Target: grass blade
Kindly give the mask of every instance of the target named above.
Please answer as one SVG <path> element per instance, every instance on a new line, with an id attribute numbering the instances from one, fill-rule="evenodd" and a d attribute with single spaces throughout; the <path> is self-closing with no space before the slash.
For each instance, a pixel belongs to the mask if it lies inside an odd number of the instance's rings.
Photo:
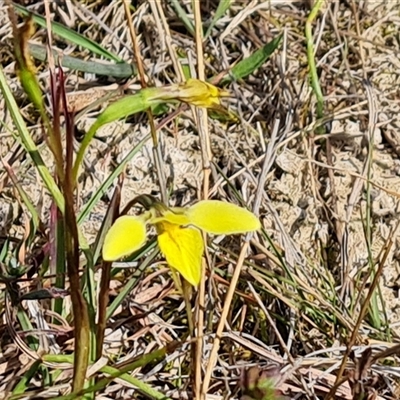
<path id="1" fill-rule="evenodd" d="M 151 135 L 148 135 L 140 141 L 127 155 L 118 165 L 105 181 L 104 181 L 79 214 L 77 219 L 78 225 L 81 224 L 96 205 L 101 198 L 107 191 L 110 187 L 116 178 L 123 170 L 128 162 L 141 150 L 144 145 L 149 139 Z M 94 259 L 96 262 L 96 252 L 94 252 Z"/>
<path id="2" fill-rule="evenodd" d="M 22 117 L 17 104 L 9 87 L 2 68 L 0 66 L 0 89 L 4 97 L 8 109 L 19 134 L 18 138 L 32 159 L 43 181 L 60 209 L 64 211 L 64 199 L 49 170 L 45 164 L 37 148 L 28 131 L 25 123 Z"/>
<path id="3" fill-rule="evenodd" d="M 314 54 L 314 48 L 312 30 L 312 24 L 324 2 L 324 0 L 317 0 L 314 5 L 309 15 L 308 15 L 305 27 L 305 31 L 307 50 L 307 59 L 309 67 L 309 72 L 311 81 L 311 85 L 317 99 L 317 118 L 323 118 L 324 110 L 324 99 L 322 91 L 319 80 Z M 324 127 L 319 127 L 317 131 L 320 135 L 324 133 Z"/>
<path id="4" fill-rule="evenodd" d="M 185 26 L 189 33 L 193 36 L 195 35 L 195 29 L 192 20 L 190 20 L 185 11 L 180 4 L 178 0 L 171 0 L 171 4 L 175 11 L 177 15 Z"/>
<path id="5" fill-rule="evenodd" d="M 282 35 L 280 35 L 274 39 L 270 42 L 261 48 L 256 51 L 250 56 L 244 59 L 237 64 L 230 70 L 230 74 L 222 79 L 221 83 L 225 83 L 244 78 L 254 72 L 257 68 L 261 67 L 264 63 L 270 56 L 278 47 L 282 39 Z"/>
<path id="6" fill-rule="evenodd" d="M 229 8 L 231 4 L 231 0 L 220 0 L 217 9 L 213 18 L 204 36 L 204 40 L 211 34 L 212 30 L 218 21 L 225 13 Z"/>
<path id="7" fill-rule="evenodd" d="M 30 381 L 34 377 L 37 372 L 40 365 L 41 365 L 41 360 L 36 360 L 25 373 L 22 377 L 21 379 L 15 387 L 13 391 L 13 395 L 23 394 L 24 393 L 28 390 Z"/>
<path id="8" fill-rule="evenodd" d="M 60 56 L 61 50 L 57 50 L 53 48 L 52 51 L 54 57 L 55 63 L 60 65 L 63 67 L 83 72 L 92 73 L 97 75 L 108 76 L 118 78 L 128 78 L 137 74 L 136 68 L 132 64 L 121 62 L 116 64 L 86 60 L 82 60 L 78 58 L 63 54 L 61 58 Z M 29 48 L 31 55 L 36 59 L 40 61 L 47 61 L 47 51 L 46 47 L 41 45 L 30 43 Z"/>
<path id="9" fill-rule="evenodd" d="M 156 247 L 156 241 L 154 240 L 145 245 L 145 250 L 147 251 L 153 249 L 153 250 L 146 258 L 136 270 L 134 274 L 121 290 L 117 296 L 107 310 L 107 319 L 111 318 L 114 313 L 135 286 L 135 285 L 139 283 L 139 278 L 143 271 L 146 269 L 159 253 L 159 249 L 154 247 Z M 145 252 L 141 249 L 140 253 Z M 117 268 L 114 268 L 113 271 L 114 272 Z"/>
<path id="10" fill-rule="evenodd" d="M 86 393 L 93 393 L 102 389 L 108 385 L 112 381 L 137 368 L 143 367 L 149 364 L 165 358 L 168 354 L 175 350 L 180 344 L 180 342 L 172 342 L 165 347 L 155 350 L 150 353 L 142 355 L 140 358 L 133 361 L 120 369 L 107 366 L 103 367 L 101 371 L 106 373 L 111 376 L 99 380 L 94 386 L 86 388 L 79 393 L 73 393 L 69 395 L 55 398 L 54 400 L 72 400 L 78 397 L 76 395 L 82 395 Z M 150 398 L 168 400 L 168 397 L 153 389 L 144 383 L 137 380 L 135 384 L 142 388 L 144 394 L 148 394 Z M 61 357 L 46 355 L 42 359 L 53 362 Z M 67 360 L 72 360 L 63 356 L 63 362 Z"/>
<path id="11" fill-rule="evenodd" d="M 53 21 L 51 27 L 52 32 L 64 39 L 70 42 L 87 49 L 96 54 L 103 57 L 116 62 L 124 62 L 121 58 L 115 55 L 104 48 L 94 41 L 82 35 L 77 32 L 72 30 L 57 22 Z M 13 2 L 14 9 L 21 15 L 26 16 L 32 16 L 34 22 L 42 27 L 46 28 L 46 19 L 40 15 L 32 12 L 26 8 Z"/>

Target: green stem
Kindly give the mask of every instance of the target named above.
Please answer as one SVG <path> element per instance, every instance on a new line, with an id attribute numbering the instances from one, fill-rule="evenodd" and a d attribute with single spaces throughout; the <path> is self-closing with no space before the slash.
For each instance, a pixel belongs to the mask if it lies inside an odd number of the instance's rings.
<path id="1" fill-rule="evenodd" d="M 89 354 L 91 354 L 91 344 L 90 339 L 91 333 L 91 329 L 89 317 L 88 304 L 81 290 L 81 280 L 79 270 L 80 261 L 78 228 L 76 220 L 74 196 L 74 189 L 76 182 L 73 178 L 72 174 L 73 156 L 73 117 L 66 114 L 66 148 L 64 181 L 62 182 L 62 186 L 65 202 L 65 246 L 67 266 L 74 321 L 74 336 L 75 340 L 74 367 L 72 390 L 75 392 L 81 391 L 85 385 L 87 368 L 89 363 Z M 65 101 L 65 92 L 62 92 L 63 96 Z M 64 81 L 59 83 L 63 85 Z"/>

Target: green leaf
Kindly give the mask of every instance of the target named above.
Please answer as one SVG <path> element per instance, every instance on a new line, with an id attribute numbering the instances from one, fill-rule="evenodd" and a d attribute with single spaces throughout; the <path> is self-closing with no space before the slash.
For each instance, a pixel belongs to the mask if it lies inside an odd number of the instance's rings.
<path id="1" fill-rule="evenodd" d="M 178 48 L 176 51 L 178 59 L 180 60 L 181 65 L 185 80 L 192 78 L 191 73 L 190 64 L 189 66 L 187 53 L 184 49 Z"/>
<path id="2" fill-rule="evenodd" d="M 108 76 L 118 78 L 128 78 L 137 74 L 137 72 L 135 67 L 131 64 L 123 62 L 119 63 L 110 63 L 102 61 L 101 62 L 88 60 L 82 60 L 78 58 L 63 54 L 60 49 L 52 48 L 52 51 L 56 65 L 60 64 L 63 67 L 79 71 L 96 74 L 97 75 Z M 31 56 L 40 61 L 47 61 L 47 51 L 46 47 L 38 44 L 29 43 L 29 48 Z"/>
<path id="3" fill-rule="evenodd" d="M 16 71 L 19 79 L 29 99 L 40 112 L 42 118 L 46 126 L 48 127 L 49 123 L 45 108 L 42 92 L 38 82 L 36 69 L 31 59 L 28 45 L 28 41 L 34 32 L 34 26 L 32 18 L 28 18 L 24 23 L 22 27 L 17 27 L 16 22 L 12 19 L 11 21 L 13 34 L 14 48 L 14 52 L 16 64 Z"/>
<path id="4" fill-rule="evenodd" d="M 15 387 L 13 391 L 13 395 L 16 395 L 25 393 L 28 389 L 31 381 L 34 377 L 37 372 L 39 367 L 41 364 L 41 360 L 36 360 L 24 374 L 21 378 L 17 385 Z"/>
<path id="5" fill-rule="evenodd" d="M 153 106 L 151 106 L 151 111 L 154 116 L 159 116 L 168 112 L 169 108 L 168 104 L 164 103 L 160 103 Z"/>
<path id="6" fill-rule="evenodd" d="M 30 332 L 34 331 L 34 329 L 33 325 L 32 325 L 29 317 L 25 311 L 22 307 L 18 307 L 17 314 L 17 318 L 21 327 L 22 332 Z M 27 336 L 26 340 L 32 350 L 37 351 L 39 348 L 39 341 L 36 337 L 28 335 Z"/>
<path id="7" fill-rule="evenodd" d="M 217 9 L 213 18 L 205 34 L 204 39 L 205 39 L 209 36 L 212 31 L 212 30 L 218 21 L 225 13 L 229 8 L 231 4 L 231 0 L 220 0 Z"/>
<path id="8" fill-rule="evenodd" d="M 117 62 L 124 62 L 121 58 L 117 56 L 105 49 L 94 41 L 57 22 L 53 21 L 52 20 L 51 27 L 52 32 L 56 34 L 62 38 L 70 42 L 87 49 L 94 53 L 111 60 Z M 32 16 L 34 22 L 43 27 L 46 27 L 46 19 L 42 16 L 38 14 L 32 12 L 26 8 L 13 2 L 14 9 L 20 14 L 24 16 Z"/>
<path id="9" fill-rule="evenodd" d="M 45 111 L 45 107 L 43 98 L 43 94 L 41 90 L 36 76 L 33 71 L 29 69 L 24 67 L 20 63 L 19 65 L 20 69 L 18 74 L 21 84 L 25 91 L 29 99 L 34 105 L 36 109 L 40 112 L 41 116 L 47 123 L 48 121 L 47 115 Z"/>
<path id="10" fill-rule="evenodd" d="M 278 47 L 282 38 L 282 35 L 280 35 L 274 39 L 270 42 L 255 52 L 250 56 L 244 59 L 237 64 L 231 69 L 230 74 L 223 78 L 221 83 L 225 83 L 241 79 L 253 73 L 257 69 L 262 66 L 269 57 Z"/>

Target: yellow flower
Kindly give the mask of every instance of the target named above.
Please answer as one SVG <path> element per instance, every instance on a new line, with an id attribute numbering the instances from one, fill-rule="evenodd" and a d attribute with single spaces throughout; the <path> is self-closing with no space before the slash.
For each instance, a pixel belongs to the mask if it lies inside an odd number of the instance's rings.
<path id="1" fill-rule="evenodd" d="M 182 84 L 178 85 L 178 93 L 177 97 L 180 101 L 185 102 L 191 104 L 195 106 L 209 108 L 218 108 L 220 105 L 220 97 L 229 97 L 229 92 L 224 90 L 220 89 L 213 85 L 203 81 L 195 79 L 189 79 Z"/>
<path id="2" fill-rule="evenodd" d="M 169 266 L 179 272 L 190 284 L 197 286 L 201 278 L 201 261 L 204 248 L 203 238 L 200 230 L 213 234 L 234 234 L 254 231 L 260 228 L 260 221 L 250 212 L 233 204 L 212 200 L 205 200 L 187 208 L 168 208 L 156 201 L 151 204 L 146 204 L 150 209 L 139 216 L 123 216 L 117 219 L 106 235 L 103 250 L 103 260 L 108 261 L 113 261 L 129 255 L 140 248 L 146 241 L 146 226 L 149 223 L 156 226 L 158 244 Z"/>
<path id="3" fill-rule="evenodd" d="M 230 96 L 229 92 L 223 89 L 221 89 L 207 82 L 191 78 L 185 82 L 178 84 L 174 84 L 162 87 L 147 88 L 145 94 L 146 101 L 150 104 L 157 104 L 161 101 L 165 101 L 176 100 L 190 104 L 199 107 L 217 109 L 221 108 L 220 98 Z"/>

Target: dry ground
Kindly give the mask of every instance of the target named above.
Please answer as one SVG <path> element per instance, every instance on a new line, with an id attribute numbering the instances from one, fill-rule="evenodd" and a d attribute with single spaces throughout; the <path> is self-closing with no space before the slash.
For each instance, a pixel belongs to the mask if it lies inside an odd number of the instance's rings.
<path id="1" fill-rule="evenodd" d="M 399 267 L 398 237 L 400 180 L 400 1 L 326 1 L 313 24 L 316 61 L 324 99 L 324 135 L 317 135 L 316 102 L 310 85 L 304 31 L 311 1 L 233 1 L 229 11 L 220 19 L 205 45 L 206 76 L 216 75 L 282 33 L 282 45 L 265 64 L 245 80 L 231 84 L 230 108 L 240 115 L 240 124 L 226 123 L 208 119 L 213 157 L 210 197 L 234 201 L 237 190 L 250 207 L 260 194 L 260 217 L 267 234 L 254 238 L 230 309 L 207 399 L 240 398 L 238 378 L 246 366 L 277 364 L 287 380 L 279 386 L 289 398 L 323 399 L 332 386 L 349 338 L 372 282 L 371 270 L 376 268 L 384 250 L 389 249 L 376 296 L 375 319 L 370 312 L 361 323 L 354 349 L 358 357 L 369 344 L 374 354 L 392 347 L 400 336 Z M 186 328 L 183 303 L 174 295 L 168 273 L 154 262 L 114 316 L 107 334 L 105 352 L 120 362 L 181 337 Z M 177 81 L 169 48 L 184 49 L 191 65 L 196 66 L 195 41 L 167 1 L 158 9 L 154 1 L 137 2 L 134 18 L 147 75 L 156 87 Z M 198 131 L 189 108 L 173 122 L 169 121 L 159 131 L 165 173 L 173 205 L 184 205 L 198 197 L 202 187 L 202 165 Z M 83 33 L 127 61 L 132 61 L 132 46 L 121 2 L 55 2 L 51 4 L 54 19 Z M 150 133 L 146 117 L 108 125 L 99 132 L 85 160 L 86 171 L 80 182 L 79 200 L 83 205 L 130 149 Z M 240 248 L 239 240 L 216 238 L 210 246 L 210 260 L 219 272 L 205 287 L 206 323 L 202 365 L 206 368 L 225 296 Z M 188 344 L 152 369 L 134 371 L 137 376 L 172 398 L 194 398 L 192 384 L 187 375 Z M 123 204 L 141 193 L 160 193 L 150 139 L 127 166 L 123 192 Z M 34 169 L 19 151 L 14 138 L 3 129 L 1 133 L 1 157 L 11 160 L 20 181 L 46 217 L 49 201 Z M 398 357 L 392 354 L 383 360 L 375 360 L 363 378 L 367 394 L 388 400 L 400 397 Z M 0 363 L 0 392 L 13 389 L 16 379 L 32 362 L 4 332 Z M 0 213 L 15 222 L 10 235 L 22 234 L 17 222 L 20 212 L 12 186 L 0 170 Z M 2 65 L 18 98 L 22 96 L 8 51 L 11 33 L 4 5 L 0 4 L 0 36 L 3 40 Z M 68 71 L 68 84 L 73 92 L 116 84 L 114 79 Z M 110 192 L 104 196 L 84 226 L 88 238 L 93 241 L 108 204 Z M 97 399 L 142 398 L 132 389 L 116 380 Z M 60 40 L 55 42 L 64 52 L 87 60 L 93 55 Z M 43 392 L 43 398 L 53 398 L 67 388 L 68 371 L 63 372 L 51 394 Z M 218 1 L 202 1 L 203 21 L 210 21 Z M 97 109 L 84 115 L 77 125 L 81 131 L 87 130 L 98 114 Z M 28 104 L 20 101 L 33 135 L 41 135 L 31 117 Z M 349 383 L 343 384 L 336 393 L 336 399 L 353 399 Z M 47 86 L 47 68 L 41 65 L 38 72 L 43 86 Z M 10 124 L 9 116 L 0 98 L 0 118 Z M 124 284 L 121 279 L 113 281 L 112 294 L 116 295 Z M 30 7 L 44 15 L 43 5 L 38 3 Z M 191 15 L 190 1 L 180 1 L 186 11 Z M 33 41 L 42 42 L 45 35 L 39 30 Z M 147 317 L 137 320 L 129 317 L 148 311 Z M 38 376 L 31 386 L 40 391 L 41 380 Z M 129 82 L 132 91 L 139 88 L 138 81 Z M 350 383 L 362 378 L 355 373 Z M 261 193 L 255 193 L 265 178 Z M 353 370 L 354 362 L 349 360 L 348 369 Z M 128 279 L 131 268 L 124 275 Z"/>

